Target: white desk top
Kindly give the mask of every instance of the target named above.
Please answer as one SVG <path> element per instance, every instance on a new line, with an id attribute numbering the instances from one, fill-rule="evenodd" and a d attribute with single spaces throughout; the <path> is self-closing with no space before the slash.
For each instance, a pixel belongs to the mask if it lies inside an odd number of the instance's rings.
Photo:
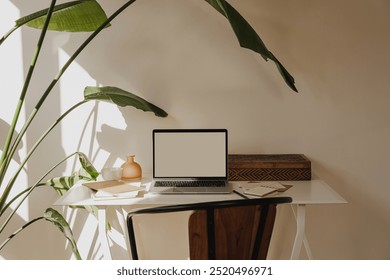
<path id="1" fill-rule="evenodd" d="M 94 200 L 92 197 L 92 190 L 84 186 L 79 182 L 63 196 L 54 203 L 54 205 L 71 206 L 80 206 L 93 205 L 97 206 L 134 205 L 157 205 L 182 204 L 220 200 L 237 199 L 241 197 L 235 193 L 227 194 L 198 194 L 196 195 L 182 194 L 169 195 L 165 194 L 160 195 L 143 192 L 136 198 L 124 198 L 101 200 Z M 315 179 L 310 181 L 281 181 L 282 184 L 294 185 L 290 189 L 281 193 L 270 194 L 270 196 L 288 196 L 293 198 L 292 204 L 331 204 L 346 203 L 346 201 L 328 185 L 324 181 Z M 142 184 L 148 189 L 150 183 L 150 179 L 144 179 Z M 241 183 L 238 181 L 232 181 L 233 187 L 238 187 Z"/>

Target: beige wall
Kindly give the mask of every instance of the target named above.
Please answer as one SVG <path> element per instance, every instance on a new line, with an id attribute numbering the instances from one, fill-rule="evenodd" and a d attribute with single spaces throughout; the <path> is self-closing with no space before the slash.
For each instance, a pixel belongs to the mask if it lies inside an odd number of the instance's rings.
<path id="1" fill-rule="evenodd" d="M 314 176 L 323 179 L 350 203 L 343 205 L 308 206 L 307 235 L 315 259 L 390 259 L 389 181 L 388 177 L 390 152 L 389 105 L 390 19 L 388 15 L 390 4 L 387 0 L 299 1 L 232 0 L 228 1 L 242 13 L 294 77 L 300 94 L 294 93 L 285 85 L 272 62 L 265 62 L 258 55 L 239 47 L 226 21 L 205 3 L 199 0 L 145 0 L 137 2 L 96 39 L 64 77 L 39 118 L 39 123 L 27 137 L 24 148 L 31 147 L 33 140 L 56 116 L 81 98 L 84 86 L 97 84 L 118 86 L 140 95 L 166 110 L 171 115 L 163 120 L 133 109 L 121 109 L 105 104 L 89 104 L 67 118 L 46 143 L 45 148 L 50 147 L 50 155 L 42 148 L 29 166 L 27 180 L 32 183 L 42 171 L 65 155 L 79 149 L 89 155 L 98 168 L 122 163 L 127 153 L 135 153 L 145 172 L 151 172 L 151 129 L 165 127 L 223 127 L 229 129 L 230 153 L 303 153 L 311 159 Z M 2 252 L 4 258 L 70 258 L 69 250 L 64 251 L 61 235 L 49 226 L 41 228 L 37 225 Z M 45 49 L 48 55 L 38 68 L 40 72 L 32 86 L 36 95 L 54 75 L 57 69 L 85 36 L 81 34 L 50 34 Z M 274 258 L 287 258 L 295 230 L 291 210 L 285 206 L 281 212 L 270 256 Z M 25 68 L 30 60 L 37 31 L 24 29 L 2 47 L 1 58 L 11 63 L 11 55 L 19 55 L 18 48 L 22 48 Z M 89 244 L 93 241 L 96 222 L 84 214 L 76 216 L 74 211 L 66 211 L 81 245 L 83 256 L 87 256 Z M 31 199 L 25 210 L 30 214 L 20 213 L 14 224 L 21 224 L 28 215 L 33 218 L 57 199 L 52 191 L 39 191 Z M 24 14 L 37 9 L 31 4 L 9 1 L 8 9 Z M 1 72 L 6 81 L 15 80 L 16 85 L 22 80 L 22 71 L 18 68 Z M 109 14 L 124 1 L 99 1 Z M 74 167 L 74 162 L 70 162 L 56 172 L 70 172 Z M 9 121 L 3 101 L 1 119 Z M 27 107 L 31 109 L 36 102 L 32 96 Z M 3 15 L 1 26 L 11 26 L 11 19 L 3 23 Z M 6 96 L 12 101 L 17 92 Z M 7 85 L 15 92 L 14 85 Z"/>

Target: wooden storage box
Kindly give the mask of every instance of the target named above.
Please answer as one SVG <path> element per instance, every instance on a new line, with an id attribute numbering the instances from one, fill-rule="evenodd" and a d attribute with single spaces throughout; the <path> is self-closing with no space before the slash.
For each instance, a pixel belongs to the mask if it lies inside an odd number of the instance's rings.
<path id="1" fill-rule="evenodd" d="M 307 157 L 301 154 L 230 154 L 228 160 L 228 176 L 230 181 L 286 181 L 307 180 L 311 180 L 311 162 Z"/>

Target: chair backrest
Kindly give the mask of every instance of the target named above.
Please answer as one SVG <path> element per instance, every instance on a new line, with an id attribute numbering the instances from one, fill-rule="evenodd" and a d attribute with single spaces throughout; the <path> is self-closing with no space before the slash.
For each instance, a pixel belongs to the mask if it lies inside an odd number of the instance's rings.
<path id="1" fill-rule="evenodd" d="M 194 211 L 189 219 L 189 237 L 190 259 L 266 259 L 271 238 L 276 214 L 276 205 L 283 203 L 288 203 L 293 200 L 289 197 L 267 197 L 255 199 L 245 199 L 218 201 L 200 203 L 164 206 L 137 210 L 128 214 L 127 218 L 127 222 L 130 246 L 133 259 L 138 259 L 137 245 L 134 230 L 134 222 L 133 217 L 137 215 L 190 211 Z"/>

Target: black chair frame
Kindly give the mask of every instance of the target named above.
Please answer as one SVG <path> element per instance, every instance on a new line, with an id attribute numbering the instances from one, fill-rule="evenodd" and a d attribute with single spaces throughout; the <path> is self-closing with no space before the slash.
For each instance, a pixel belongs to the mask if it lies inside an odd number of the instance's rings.
<path id="1" fill-rule="evenodd" d="M 127 225 L 131 252 L 133 260 L 138 260 L 138 255 L 136 239 L 134 229 L 133 218 L 135 215 L 148 214 L 153 214 L 175 212 L 186 211 L 207 210 L 207 233 L 209 245 L 208 248 L 208 255 L 209 259 L 215 259 L 215 247 L 214 224 L 214 210 L 216 209 L 232 207 L 256 205 L 261 206 L 261 213 L 256 234 L 253 253 L 252 254 L 252 259 L 257 259 L 257 256 L 262 238 L 262 229 L 265 225 L 269 207 L 271 205 L 275 205 L 285 203 L 290 203 L 293 199 L 290 197 L 266 197 L 262 198 L 227 200 L 187 204 L 171 205 L 148 208 L 139 209 L 127 214 Z"/>

